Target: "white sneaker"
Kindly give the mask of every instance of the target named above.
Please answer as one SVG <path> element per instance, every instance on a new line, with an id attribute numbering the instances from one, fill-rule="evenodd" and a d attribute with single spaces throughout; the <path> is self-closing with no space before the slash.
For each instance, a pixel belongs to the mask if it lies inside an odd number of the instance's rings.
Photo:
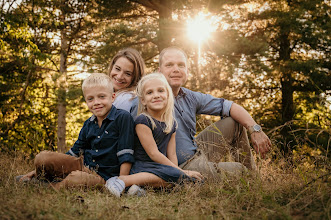
<path id="1" fill-rule="evenodd" d="M 146 195 L 146 191 L 137 185 L 132 185 L 127 192 L 128 195 L 132 196 L 136 196 L 141 197 Z"/>
<path id="2" fill-rule="evenodd" d="M 120 198 L 121 194 L 123 191 L 125 187 L 125 183 L 116 176 L 116 177 L 109 178 L 106 182 L 105 186 L 110 192 L 111 193 L 118 198 Z"/>

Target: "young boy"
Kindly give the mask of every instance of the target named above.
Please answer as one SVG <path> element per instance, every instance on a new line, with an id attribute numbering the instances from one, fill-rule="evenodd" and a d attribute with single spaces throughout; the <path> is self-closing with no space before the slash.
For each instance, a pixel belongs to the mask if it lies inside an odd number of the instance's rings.
<path id="1" fill-rule="evenodd" d="M 134 122 L 129 112 L 118 109 L 112 105 L 115 97 L 111 80 L 106 74 L 93 74 L 84 80 L 82 87 L 85 100 L 89 109 L 93 114 L 84 124 L 80 132 L 78 139 L 70 150 L 66 154 L 47 151 L 43 151 L 36 156 L 34 163 L 36 169 L 21 177 L 19 181 L 28 181 L 32 178 L 44 175 L 47 179 L 51 181 L 55 178 L 62 178 L 63 180 L 53 185 L 56 189 L 64 187 L 81 186 L 103 186 L 110 177 L 122 175 L 129 175 L 132 163 L 134 162 L 133 152 L 134 142 Z"/>

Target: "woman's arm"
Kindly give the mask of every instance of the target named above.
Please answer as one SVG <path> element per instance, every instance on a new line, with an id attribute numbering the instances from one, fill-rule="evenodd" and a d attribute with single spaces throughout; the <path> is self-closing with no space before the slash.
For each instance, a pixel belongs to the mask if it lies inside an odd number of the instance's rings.
<path id="1" fill-rule="evenodd" d="M 171 136 L 171 138 L 168 144 L 167 149 L 167 156 L 169 160 L 173 163 L 178 166 L 178 161 L 176 151 L 176 146 L 175 137 L 176 133 L 173 133 Z"/>

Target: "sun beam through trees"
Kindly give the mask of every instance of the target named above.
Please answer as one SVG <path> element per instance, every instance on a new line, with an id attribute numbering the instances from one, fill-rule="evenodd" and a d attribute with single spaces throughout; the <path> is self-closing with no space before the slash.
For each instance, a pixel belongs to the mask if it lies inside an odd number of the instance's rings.
<path id="1" fill-rule="evenodd" d="M 156 4 L 157 1 L 97 1 L 93 3 L 70 0 L 65 2 L 52 0 L 31 2 L 32 1 L 2 1 L 0 70 L 1 92 L 0 101 L 1 111 L 0 132 L 1 148 L 7 150 L 13 149 L 12 142 L 31 153 L 37 152 L 41 149 L 57 149 L 58 137 L 62 135 L 67 145 L 71 145 L 78 132 L 75 128 L 82 122 L 84 108 L 79 87 L 82 73 L 106 72 L 111 58 L 120 48 L 133 47 L 141 52 L 145 60 L 148 71 L 157 69 L 157 58 L 161 48 L 173 45 L 180 47 L 188 53 L 191 74 L 186 85 L 191 89 L 217 95 L 237 102 L 248 108 L 267 130 L 289 123 L 294 123 L 296 127 L 310 127 L 327 130 L 330 126 L 330 110 L 325 106 L 330 106 L 330 73 L 329 69 L 330 57 L 330 43 L 329 30 L 330 16 L 327 15 L 331 5 L 324 0 L 313 0 L 305 3 L 286 1 L 253 1 L 249 5 L 238 1 L 225 4 L 223 1 L 163 1 Z M 328 138 L 326 134 L 321 144 L 314 146 L 323 149 L 327 155 Z M 279 135 L 289 137 L 285 145 L 295 143 L 287 131 Z M 58 128 L 58 118 L 66 119 L 59 121 L 63 124 Z M 36 118 L 35 123 L 30 123 L 30 118 Z M 62 105 L 61 112 L 56 106 Z M 59 82 L 59 78 L 64 79 L 63 83 Z M 311 135 L 316 137 L 318 133 Z"/>
<path id="2" fill-rule="evenodd" d="M 70 217 L 79 219 L 136 218 L 174 219 L 179 218 L 228 219 L 330 219 L 330 186 L 331 102 L 331 74 L 330 1 L 320 0 L 272 0 L 230 1 L 208 0 L 94 0 L 90 1 L 68 0 L 0 0 L 0 168 L 0 194 L 4 201 L 0 206 L 0 216 L 5 219 L 61 219 Z M 251 175 L 184 186 L 173 190 L 149 191 L 147 197 L 139 198 L 123 197 L 119 202 L 105 193 L 86 189 L 55 192 L 51 189 L 27 184 L 23 185 L 11 182 L 15 176 L 30 171 L 33 163 L 27 158 L 34 158 L 37 153 L 44 150 L 66 151 L 73 145 L 84 122 L 91 114 L 86 107 L 81 89 L 82 78 L 93 73 L 106 73 L 111 59 L 122 48 L 132 47 L 140 52 L 145 61 L 147 73 L 157 70 L 160 51 L 169 46 L 178 46 L 188 54 L 189 75 L 185 88 L 232 100 L 246 108 L 272 140 L 272 150 L 264 161 L 258 160 L 259 176 Z M 197 131 L 201 131 L 200 125 L 209 125 L 220 116 L 197 116 Z"/>

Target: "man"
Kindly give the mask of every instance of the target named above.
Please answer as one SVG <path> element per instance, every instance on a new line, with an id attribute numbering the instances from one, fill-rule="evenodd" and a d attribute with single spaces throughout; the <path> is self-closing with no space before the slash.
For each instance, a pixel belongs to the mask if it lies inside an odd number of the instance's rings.
<path id="1" fill-rule="evenodd" d="M 246 129 L 248 129 L 254 149 L 257 153 L 263 157 L 270 149 L 271 143 L 268 137 L 244 108 L 237 104 L 227 100 L 213 97 L 209 95 L 195 92 L 182 87 L 186 83 L 188 74 L 188 65 L 186 53 L 177 47 L 169 47 L 161 51 L 159 59 L 159 70 L 167 79 L 171 87 L 175 97 L 175 116 L 178 123 L 178 129 L 176 135 L 176 142 L 179 164 L 186 162 L 196 154 L 197 148 L 202 148 L 210 161 L 218 162 L 220 154 L 224 153 L 224 149 L 220 149 L 215 142 L 227 142 L 220 144 L 228 145 L 237 151 L 241 151 L 235 160 L 242 163 L 249 169 L 255 169 L 255 163 L 252 157 Z M 231 116 L 217 122 L 200 133 L 197 137 L 195 142 L 194 137 L 196 133 L 196 120 L 195 118 L 197 114 Z"/>
<path id="2" fill-rule="evenodd" d="M 228 171 L 240 171 L 245 169 L 241 164 L 245 165 L 248 169 L 255 170 L 256 166 L 252 154 L 246 130 L 247 128 L 250 135 L 253 146 L 256 152 L 263 157 L 270 150 L 271 142 L 261 128 L 243 107 L 228 100 L 220 98 L 216 98 L 210 95 L 192 91 L 182 86 L 186 83 L 188 74 L 188 62 L 186 53 L 177 47 L 169 47 L 161 51 L 159 58 L 159 71 L 165 76 L 173 91 L 175 98 L 175 117 L 178 124 L 178 128 L 176 132 L 176 143 L 178 162 L 181 168 L 195 170 L 205 174 L 213 174 L 220 169 Z M 201 114 L 212 115 L 218 115 L 225 118 L 208 127 L 195 138 L 196 132 L 196 116 Z M 238 163 L 219 163 L 229 156 Z"/>

